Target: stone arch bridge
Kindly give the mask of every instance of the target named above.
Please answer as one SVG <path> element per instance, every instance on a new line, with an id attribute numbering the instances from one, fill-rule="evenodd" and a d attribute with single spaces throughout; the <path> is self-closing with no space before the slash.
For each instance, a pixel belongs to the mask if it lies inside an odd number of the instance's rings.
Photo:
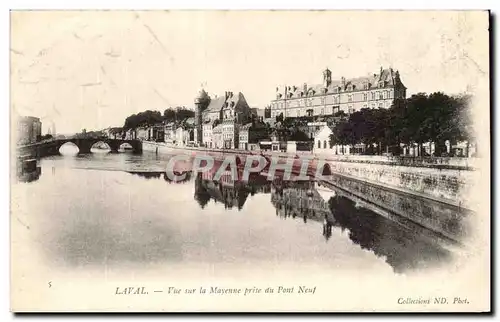
<path id="1" fill-rule="evenodd" d="M 69 142 L 70 142 L 77 146 L 80 154 L 90 153 L 92 146 L 99 142 L 106 143 L 110 148 L 112 152 L 117 152 L 121 145 L 127 143 L 132 147 L 133 152 L 142 152 L 142 142 L 138 140 L 111 139 L 107 138 L 70 138 L 66 139 L 57 139 L 48 141 L 40 142 L 34 144 L 18 147 L 18 154 L 23 155 L 28 155 L 41 157 L 59 154 L 59 150 L 61 146 Z"/>

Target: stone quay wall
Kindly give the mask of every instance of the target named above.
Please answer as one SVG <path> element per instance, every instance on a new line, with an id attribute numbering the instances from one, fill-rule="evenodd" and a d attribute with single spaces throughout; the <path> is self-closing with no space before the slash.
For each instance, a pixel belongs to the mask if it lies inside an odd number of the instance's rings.
<path id="1" fill-rule="evenodd" d="M 395 189 L 403 193 L 409 193 L 417 197 L 425 198 L 455 206 L 472 210 L 476 208 L 469 197 L 477 179 L 477 169 L 480 160 L 473 158 L 444 158 L 440 157 L 428 158 L 354 155 L 313 154 L 310 152 L 300 152 L 288 153 L 264 151 L 264 155 L 272 157 L 286 158 L 295 157 L 306 157 L 311 158 L 317 162 L 324 159 L 330 166 L 333 174 L 341 175 L 347 178 L 359 180 L 385 188 Z M 142 146 L 145 151 L 156 151 L 160 153 L 179 153 L 194 154 L 198 152 L 209 153 L 237 154 L 242 156 L 260 153 L 256 151 L 211 149 L 192 147 L 183 147 L 169 146 L 163 143 L 148 142 Z"/>

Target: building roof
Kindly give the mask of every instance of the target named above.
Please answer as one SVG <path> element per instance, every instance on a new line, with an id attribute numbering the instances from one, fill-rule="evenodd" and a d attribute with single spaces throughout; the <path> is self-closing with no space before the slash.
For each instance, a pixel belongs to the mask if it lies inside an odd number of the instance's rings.
<path id="1" fill-rule="evenodd" d="M 322 84 L 315 84 L 313 85 L 305 84 L 301 86 L 277 86 L 276 99 L 280 100 L 285 98 L 285 92 L 287 99 L 296 98 L 316 96 L 320 96 L 326 93 L 334 93 L 335 88 L 338 88 L 341 92 L 347 90 L 350 86 L 354 86 L 353 90 L 364 89 L 365 84 L 372 88 L 379 88 L 379 83 L 382 81 L 384 86 L 390 86 L 395 85 L 397 81 L 402 84 L 399 78 L 399 72 L 389 68 L 385 69 L 381 68 L 379 72 L 365 76 L 347 79 L 342 79 L 332 80 L 329 86 L 326 87 Z"/>
<path id="2" fill-rule="evenodd" d="M 249 130 L 252 125 L 252 123 L 248 123 L 243 125 L 240 127 L 240 130 Z"/>
<path id="3" fill-rule="evenodd" d="M 328 134 L 329 136 L 332 132 L 333 133 L 331 128 L 327 126 L 324 126 L 322 127 L 314 133 L 313 137 L 316 139 L 317 137 L 325 131 L 325 129 L 328 129 Z"/>
<path id="4" fill-rule="evenodd" d="M 227 98 L 225 101 L 224 107 L 222 108 L 232 108 L 236 107 L 240 100 L 241 101 L 243 97 L 243 94 L 240 92 L 236 93 L 230 92 L 227 93 Z"/>
<path id="5" fill-rule="evenodd" d="M 220 124 L 216 126 L 215 126 L 212 131 L 214 133 L 220 132 L 221 134 L 222 130 L 222 125 Z"/>
<path id="6" fill-rule="evenodd" d="M 219 97 L 217 97 L 212 99 L 210 102 L 210 103 L 203 113 L 218 112 L 223 108 L 225 101 L 225 97 L 223 96 Z"/>
<path id="7" fill-rule="evenodd" d="M 209 97 L 205 90 L 203 89 L 201 89 L 197 94 L 195 98 L 195 101 L 203 101 L 208 99 Z"/>

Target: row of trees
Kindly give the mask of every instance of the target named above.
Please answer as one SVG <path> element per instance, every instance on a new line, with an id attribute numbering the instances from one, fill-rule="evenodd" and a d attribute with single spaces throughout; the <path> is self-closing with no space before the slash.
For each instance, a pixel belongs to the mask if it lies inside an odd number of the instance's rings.
<path id="1" fill-rule="evenodd" d="M 128 116 L 125 121 L 124 128 L 126 130 L 143 126 L 148 126 L 153 125 L 159 123 L 163 121 L 170 122 L 175 122 L 173 121 L 181 122 L 190 117 L 194 117 L 194 111 L 188 109 L 184 107 L 178 107 L 176 108 L 169 108 L 164 111 L 163 115 L 158 111 L 147 110 L 139 113 Z"/>
<path id="2" fill-rule="evenodd" d="M 387 150 L 398 150 L 401 143 L 408 144 L 415 144 L 420 147 L 425 142 L 435 142 L 435 155 L 441 155 L 445 148 L 445 142 L 470 141 L 472 127 L 469 106 L 470 96 L 449 96 L 438 92 L 429 95 L 422 93 L 414 95 L 407 99 L 397 99 L 390 109 L 363 109 L 353 113 L 348 117 L 342 118 L 335 126 L 330 140 L 331 144 L 347 144 L 352 145 L 360 143 L 377 147 L 375 153 L 381 153 Z"/>

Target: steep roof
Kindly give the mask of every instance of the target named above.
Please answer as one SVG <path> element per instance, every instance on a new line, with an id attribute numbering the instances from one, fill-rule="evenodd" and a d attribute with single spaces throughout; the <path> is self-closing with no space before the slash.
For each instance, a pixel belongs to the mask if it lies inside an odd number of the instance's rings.
<path id="1" fill-rule="evenodd" d="M 383 81 L 385 86 L 390 86 L 395 85 L 398 80 L 400 83 L 398 72 L 393 70 L 391 67 L 386 69 L 381 69 L 380 72 L 364 76 L 347 79 L 345 79 L 344 86 L 343 85 L 342 79 L 338 80 L 332 80 L 329 86 L 327 88 L 322 84 L 312 84 L 314 85 L 305 84 L 306 88 L 304 92 L 304 85 L 298 86 L 277 86 L 276 99 L 284 99 L 286 94 L 286 99 L 297 98 L 302 98 L 314 96 L 320 96 L 326 93 L 333 93 L 335 88 L 339 88 L 343 91 L 347 89 L 350 85 L 354 85 L 356 90 L 363 89 L 365 84 L 369 85 L 372 88 L 378 88 L 379 82 Z"/>
<path id="2" fill-rule="evenodd" d="M 324 126 L 322 127 L 314 133 L 313 137 L 316 138 L 319 136 L 317 135 L 323 134 L 326 130 L 326 134 L 327 132 L 329 136 L 332 132 L 331 128 L 327 126 Z"/>
<path id="3" fill-rule="evenodd" d="M 215 126 L 212 131 L 212 133 L 222 132 L 222 125 L 220 124 L 216 126 Z"/>
<path id="4" fill-rule="evenodd" d="M 240 130 L 249 130 L 252 125 L 252 123 L 248 123 L 243 125 L 240 127 Z"/>
<path id="5" fill-rule="evenodd" d="M 243 101 L 244 98 L 242 93 L 240 92 L 239 92 L 235 94 L 231 92 L 231 93 L 225 101 L 226 105 L 223 106 L 226 108 L 231 108 L 231 103 L 235 103 L 233 105 L 234 108 L 238 103 L 238 102 Z"/>
<path id="6" fill-rule="evenodd" d="M 219 97 L 211 99 L 210 103 L 203 113 L 214 112 L 218 112 L 223 108 L 225 101 L 225 97 L 221 96 L 223 97 Z"/>

